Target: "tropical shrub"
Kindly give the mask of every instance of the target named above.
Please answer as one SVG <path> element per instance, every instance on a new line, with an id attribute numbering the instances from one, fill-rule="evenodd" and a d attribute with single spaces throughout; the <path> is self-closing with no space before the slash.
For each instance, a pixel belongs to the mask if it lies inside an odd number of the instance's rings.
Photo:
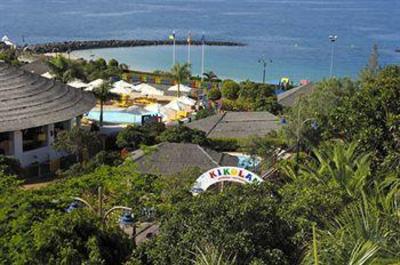
<path id="1" fill-rule="evenodd" d="M 207 117 L 211 116 L 215 114 L 215 111 L 212 109 L 207 109 L 206 108 L 199 110 L 196 114 L 195 119 L 198 120 L 203 119 Z"/>
<path id="2" fill-rule="evenodd" d="M 224 80 L 222 84 L 222 94 L 224 98 L 231 100 L 236 100 L 239 96 L 240 89 L 240 85 L 234 81 L 227 79 L 229 80 Z"/>
<path id="3" fill-rule="evenodd" d="M 17 159 L 3 155 L 0 155 L 0 172 L 2 172 L 6 175 L 14 175 L 18 176 L 19 175 L 21 171 L 21 167 L 19 162 Z"/>
<path id="4" fill-rule="evenodd" d="M 213 88 L 209 90 L 207 96 L 208 94 L 208 99 L 212 101 L 214 101 L 219 100 L 222 96 L 222 95 L 221 91 L 217 88 Z"/>
<path id="5" fill-rule="evenodd" d="M 138 149 L 142 145 L 154 145 L 159 143 L 158 138 L 162 132 L 166 130 L 165 124 L 158 122 L 152 122 L 139 126 L 128 126 L 118 133 L 116 143 L 119 148 L 126 148 L 130 150 Z"/>
<path id="6" fill-rule="evenodd" d="M 168 128 L 157 138 L 160 142 L 183 143 L 190 143 L 197 144 L 203 146 L 205 146 L 209 144 L 209 140 L 207 138 L 206 134 L 202 131 L 194 129 L 191 129 L 185 126 L 176 126 Z"/>
<path id="7" fill-rule="evenodd" d="M 169 216 L 161 225 L 161 234 L 150 244 L 139 250 L 136 257 L 141 259 L 142 264 L 193 264 L 191 260 L 196 259 L 197 246 L 204 246 L 211 243 L 217 248 L 222 250 L 229 255 L 236 256 L 236 264 L 247 264 L 261 260 L 268 264 L 295 264 L 297 248 L 291 240 L 295 232 L 288 222 L 277 215 L 277 210 L 279 206 L 279 197 L 275 196 L 274 188 L 270 185 L 266 184 L 235 187 L 227 189 L 222 193 L 215 193 L 203 194 L 199 197 L 190 198 L 177 204 L 176 209 L 172 210 Z"/>

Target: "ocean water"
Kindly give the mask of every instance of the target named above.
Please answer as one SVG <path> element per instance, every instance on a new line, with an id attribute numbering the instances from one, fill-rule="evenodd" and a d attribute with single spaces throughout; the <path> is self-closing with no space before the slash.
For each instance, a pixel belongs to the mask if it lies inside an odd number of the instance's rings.
<path id="1" fill-rule="evenodd" d="M 16 42 L 39 43 L 53 41 L 107 39 L 166 39 L 172 30 L 176 30 L 178 39 L 185 39 L 188 32 L 192 31 L 195 39 L 199 39 L 203 31 L 208 40 L 231 40 L 247 43 L 247 47 L 206 47 L 206 70 L 212 70 L 222 77 L 262 80 L 262 68 L 257 59 L 262 57 L 273 60 L 267 69 L 267 80 L 278 79 L 284 75 L 296 80 L 305 79 L 318 80 L 329 75 L 331 44 L 328 39 L 328 35 L 336 33 L 339 37 L 336 45 L 334 75 L 356 77 L 361 68 L 366 65 L 373 44 L 378 44 L 381 64 L 398 64 L 400 60 L 400 53 L 395 53 L 395 49 L 400 47 L 400 0 L 111 0 L 0 0 L 0 35 L 6 34 Z M 108 58 L 115 58 L 140 70 L 170 69 L 172 62 L 172 47 L 146 47 L 82 51 L 75 54 L 87 58 L 101 56 Z M 200 48 L 193 48 L 193 73 L 200 73 Z M 187 61 L 187 47 L 178 47 L 177 56 L 180 61 Z"/>

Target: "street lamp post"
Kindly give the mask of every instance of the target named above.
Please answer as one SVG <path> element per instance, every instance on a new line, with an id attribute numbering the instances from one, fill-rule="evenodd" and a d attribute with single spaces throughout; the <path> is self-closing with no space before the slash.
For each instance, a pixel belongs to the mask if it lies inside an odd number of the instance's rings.
<path id="1" fill-rule="evenodd" d="M 78 208 L 79 208 L 78 202 L 82 203 L 83 204 L 99 217 L 103 226 L 105 225 L 107 218 L 111 213 L 117 210 L 123 210 L 128 212 L 132 212 L 133 209 L 129 207 L 121 206 L 114 206 L 106 211 L 104 213 L 103 204 L 103 191 L 102 187 L 98 187 L 98 206 L 97 213 L 95 209 L 90 203 L 83 199 L 79 197 L 74 197 L 74 200 L 66 210 L 68 211 L 66 212 L 70 212 Z"/>
<path id="2" fill-rule="evenodd" d="M 317 129 L 318 126 L 315 119 L 313 118 L 308 118 L 302 121 L 301 120 L 301 115 L 300 117 L 301 111 L 302 109 L 300 104 L 304 102 L 305 101 L 299 101 L 299 106 L 297 111 L 296 132 L 296 164 L 295 169 L 296 173 L 298 172 L 299 164 L 299 157 L 301 141 L 301 134 L 303 129 L 307 122 L 312 122 L 311 126 L 313 127 L 311 128 Z"/>
<path id="3" fill-rule="evenodd" d="M 263 65 L 263 84 L 265 84 L 266 74 L 267 61 L 263 58 L 262 58 L 258 60 L 258 64 L 259 63 Z M 271 64 L 272 62 L 272 60 L 268 60 L 270 61 Z"/>
<path id="4" fill-rule="evenodd" d="M 125 211 L 121 217 L 120 216 L 119 222 L 120 228 L 127 233 L 132 237 L 134 246 L 136 247 L 136 223 L 133 215 L 129 211 Z"/>
<path id="5" fill-rule="evenodd" d="M 312 123 L 311 127 L 316 128 L 317 126 L 315 122 L 315 119 L 311 118 L 310 118 L 305 120 L 300 124 L 301 125 L 297 127 L 296 132 L 296 142 L 297 140 L 296 147 L 296 172 L 298 171 L 299 163 L 299 158 L 301 139 L 301 133 L 306 123 L 311 121 Z"/>
<path id="6" fill-rule="evenodd" d="M 204 81 L 205 65 L 205 34 L 203 31 L 201 41 L 201 79 L 202 83 Z"/>
<path id="7" fill-rule="evenodd" d="M 333 76 L 334 61 L 335 47 L 335 42 L 337 41 L 338 37 L 337 35 L 331 35 L 330 34 L 329 39 L 332 45 L 331 50 L 331 57 L 330 74 L 331 79 Z"/>

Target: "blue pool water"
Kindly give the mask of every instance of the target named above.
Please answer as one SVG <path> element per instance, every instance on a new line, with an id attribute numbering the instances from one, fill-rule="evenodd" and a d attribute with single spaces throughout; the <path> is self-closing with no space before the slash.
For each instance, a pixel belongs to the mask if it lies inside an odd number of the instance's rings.
<path id="1" fill-rule="evenodd" d="M 239 155 L 237 156 L 239 160 L 238 163 L 238 167 L 243 168 L 250 170 L 255 168 L 256 167 L 257 167 L 260 162 L 261 161 L 257 158 L 252 157 L 244 155 Z"/>
<path id="2" fill-rule="evenodd" d="M 140 124 L 142 120 L 142 115 L 139 115 L 126 112 L 116 111 L 104 111 L 103 116 L 103 118 L 104 122 L 108 123 L 119 124 Z M 100 121 L 99 120 L 100 112 L 98 111 L 90 111 L 87 116 L 90 120 Z"/>

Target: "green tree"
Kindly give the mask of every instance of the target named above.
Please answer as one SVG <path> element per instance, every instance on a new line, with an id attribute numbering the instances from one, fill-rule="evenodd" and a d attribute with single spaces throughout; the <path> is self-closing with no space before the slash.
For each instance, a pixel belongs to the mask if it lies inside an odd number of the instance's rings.
<path id="1" fill-rule="evenodd" d="M 313 155 L 316 159 L 310 160 L 305 166 L 301 166 L 301 169 L 299 173 L 290 164 L 285 171 L 288 176 L 292 178 L 302 178 L 304 174 L 306 178 L 314 178 L 315 181 L 326 183 L 333 182 L 341 187 L 350 197 L 357 198 L 366 194 L 371 172 L 370 165 L 370 154 L 363 153 L 358 151 L 358 147 L 356 143 L 346 144 L 338 141 L 331 143 L 324 143 L 317 149 L 313 149 Z"/>
<path id="2" fill-rule="evenodd" d="M 216 101 L 220 99 L 221 99 L 222 95 L 221 91 L 217 88 L 213 88 L 208 91 L 208 99 L 212 101 Z"/>
<path id="3" fill-rule="evenodd" d="M 109 59 L 108 66 L 109 67 L 118 68 L 119 66 L 119 62 L 117 60 L 113 59 L 111 59 L 110 61 Z"/>
<path id="4" fill-rule="evenodd" d="M 99 146 L 100 142 L 99 138 L 97 134 L 86 129 L 78 127 L 74 127 L 68 131 L 64 131 L 58 134 L 53 144 L 53 148 L 57 151 L 63 152 L 67 152 L 75 155 L 79 163 L 83 162 L 83 154 L 88 152 L 94 148 Z"/>
<path id="5" fill-rule="evenodd" d="M 171 70 L 171 73 L 174 79 L 178 86 L 177 95 L 179 98 L 180 96 L 180 86 L 184 80 L 186 80 L 190 78 L 191 76 L 191 65 L 186 63 L 182 65 L 178 63 L 174 65 Z"/>
<path id="6" fill-rule="evenodd" d="M 218 80 L 218 76 L 212 71 L 209 71 L 203 74 L 203 77 L 204 75 L 206 81 L 210 81 L 210 82 Z"/>
<path id="7" fill-rule="evenodd" d="M 209 264 L 218 265 L 231 265 L 236 263 L 236 257 L 231 257 L 231 255 L 226 255 L 223 250 L 219 250 L 213 246 L 212 245 L 208 246 L 207 245 L 202 247 L 203 248 L 198 247 L 193 261 L 194 265 L 211 265 Z"/>
<path id="8" fill-rule="evenodd" d="M 3 155 L 0 155 L 0 172 L 2 172 L 7 175 L 16 175 L 16 176 L 20 175 L 21 171 L 21 167 L 19 161 L 16 159 L 15 158 Z"/>
<path id="9" fill-rule="evenodd" d="M 66 264 L 121 264 L 128 255 L 130 251 L 130 244 L 128 239 L 122 235 L 122 233 L 115 230 L 106 232 L 99 229 L 100 225 L 97 220 L 88 214 L 80 213 L 75 213 L 67 214 L 54 214 L 41 223 L 34 224 L 32 228 L 33 244 L 33 256 L 34 264 Z"/>
<path id="10" fill-rule="evenodd" d="M 317 252 L 318 258 L 321 262 L 320 264 L 397 264 L 399 260 L 398 254 L 400 250 L 400 244 L 398 240 L 398 235 L 400 232 L 398 224 L 398 217 L 396 213 L 396 202 L 393 200 L 389 206 L 377 205 L 369 200 L 364 198 L 358 202 L 350 205 L 342 212 L 328 221 L 327 228 L 318 232 L 318 242 L 319 248 Z M 311 252 L 311 247 L 309 247 L 302 264 L 314 264 Z"/>
<path id="11" fill-rule="evenodd" d="M 99 126 L 102 127 L 103 125 L 103 111 L 104 103 L 111 98 L 112 98 L 112 93 L 109 91 L 112 89 L 112 85 L 111 82 L 103 82 L 100 86 L 95 88 L 93 92 L 96 97 L 100 102 L 100 109 Z"/>
<path id="12" fill-rule="evenodd" d="M 195 259 L 196 246 L 204 246 L 211 243 L 225 252 L 236 256 L 236 264 L 247 264 L 261 259 L 267 264 L 295 264 L 296 256 L 298 252 L 296 246 L 290 241 L 295 232 L 287 221 L 278 217 L 277 212 L 279 204 L 279 198 L 274 195 L 274 190 L 268 183 L 258 185 L 252 185 L 228 188 L 222 193 L 216 193 L 202 194 L 200 198 L 193 197 L 177 203 L 176 208 L 171 211 L 169 216 L 161 226 L 161 233 L 152 244 L 141 250 L 137 255 L 146 264 L 192 264 L 191 260 Z M 146 263 L 145 260 L 151 260 L 151 263 Z"/>
<path id="13" fill-rule="evenodd" d="M 142 143 L 143 144 L 145 142 L 146 136 L 143 132 L 139 126 L 127 126 L 127 127 L 122 130 L 122 131 L 118 133 L 116 143 L 119 148 L 126 148 L 132 150 L 138 149 Z"/>
<path id="14" fill-rule="evenodd" d="M 230 100 L 236 100 L 239 96 L 240 89 L 240 85 L 234 81 L 232 80 L 224 80 L 222 86 L 222 95 L 226 98 Z"/>
<path id="15" fill-rule="evenodd" d="M 400 144 L 398 130 L 400 127 L 397 121 L 400 113 L 400 103 L 392 99 L 399 97 L 400 95 L 399 89 L 400 85 L 400 66 L 387 66 L 379 71 L 374 78 L 366 80 L 361 80 L 358 87 L 351 96 L 344 97 L 336 107 L 332 108 L 328 117 L 328 125 L 327 136 L 331 138 L 337 137 L 349 141 L 358 141 L 361 148 L 368 152 L 374 152 L 374 164 L 379 163 L 391 152 L 396 153 Z"/>
<path id="16" fill-rule="evenodd" d="M 277 103 L 277 99 L 274 94 L 274 90 L 273 86 L 247 81 L 238 84 L 231 80 L 225 80 L 222 87 L 223 101 L 223 109 L 229 111 L 269 111 L 277 115 L 283 108 Z"/>
<path id="17" fill-rule="evenodd" d="M 50 59 L 47 63 L 50 69 L 51 74 L 53 74 L 57 80 L 58 80 L 64 83 L 67 83 L 72 80 L 77 78 L 80 79 L 85 79 L 85 76 L 83 70 L 81 66 L 78 62 L 68 59 L 61 55 L 57 55 L 57 56 Z"/>
<path id="18" fill-rule="evenodd" d="M 17 66 L 21 65 L 21 64 L 18 59 L 18 57 L 17 50 L 13 48 L 8 48 L 4 49 L 0 49 L 0 61 L 3 61 L 9 64 Z"/>
<path id="19" fill-rule="evenodd" d="M 206 108 L 199 110 L 196 114 L 195 119 L 198 120 L 203 119 L 207 117 L 211 116 L 215 114 L 215 111 L 212 109 L 207 109 Z"/>
<path id="20" fill-rule="evenodd" d="M 146 141 L 145 142 L 146 145 L 153 145 L 158 143 L 157 138 L 158 136 L 166 130 L 166 127 L 164 123 L 162 122 L 155 121 L 153 122 L 149 122 L 144 124 L 140 127 L 142 132 L 143 132 L 146 137 Z"/>
<path id="21" fill-rule="evenodd" d="M 317 146 L 321 141 L 336 138 L 343 138 L 343 134 L 340 127 L 336 126 L 336 110 L 345 108 L 346 101 L 353 97 L 357 90 L 357 84 L 348 78 L 340 79 L 333 78 L 333 79 L 324 80 L 316 84 L 314 92 L 306 97 L 299 98 L 293 107 L 286 111 L 285 116 L 287 123 L 283 130 L 288 144 L 292 146 L 296 144 L 300 140 L 301 149 L 307 151 Z"/>
<path id="22" fill-rule="evenodd" d="M 69 177 L 76 177 L 84 175 L 95 172 L 96 169 L 100 167 L 105 165 L 112 166 L 119 166 L 123 162 L 119 152 L 100 151 L 95 156 L 85 163 L 77 163 L 73 165 L 66 170 L 59 172 L 57 172 L 58 176 L 66 178 Z"/>
<path id="23" fill-rule="evenodd" d="M 339 214 L 349 205 L 370 194 L 372 182 L 368 179 L 370 176 L 369 155 L 358 151 L 355 144 L 346 144 L 337 142 L 320 145 L 319 149 L 315 149 L 311 155 L 304 158 L 298 171 L 296 161 L 282 161 L 277 165 L 281 173 L 281 177 L 287 176 L 286 183 L 278 190 L 282 199 L 279 212 L 282 217 L 290 221 L 298 227 L 296 237 L 298 244 L 303 244 L 300 242 L 310 242 L 311 238 L 311 228 L 315 224 L 322 230 L 326 228 L 326 223 Z M 284 177 L 279 180 L 284 182 Z"/>
<path id="24" fill-rule="evenodd" d="M 205 133 L 201 131 L 195 129 L 191 129 L 185 126 L 175 126 L 173 127 L 167 128 L 157 139 L 161 142 L 184 143 L 190 143 L 197 144 L 202 146 L 206 146 L 210 143 L 209 142 Z"/>
<path id="25" fill-rule="evenodd" d="M 134 150 L 140 147 L 140 145 L 154 145 L 158 143 L 158 137 L 164 132 L 166 128 L 164 123 L 160 122 L 151 122 L 145 124 L 141 126 L 128 126 L 121 131 L 117 136 L 116 144 L 120 148 L 127 148 L 131 150 Z"/>

